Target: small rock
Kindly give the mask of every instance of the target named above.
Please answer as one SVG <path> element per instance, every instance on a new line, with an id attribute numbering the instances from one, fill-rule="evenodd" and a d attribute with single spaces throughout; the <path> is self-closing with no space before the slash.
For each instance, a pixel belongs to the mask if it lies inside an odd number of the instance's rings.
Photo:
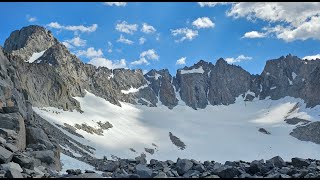
<path id="1" fill-rule="evenodd" d="M 226 160 L 225 165 L 232 166 L 237 166 L 237 163 L 232 161 L 227 161 Z"/>
<path id="2" fill-rule="evenodd" d="M 184 174 L 183 173 L 183 177 L 187 178 L 191 177 L 196 176 L 198 177 L 200 174 L 200 172 L 196 170 L 190 170 Z"/>
<path id="3" fill-rule="evenodd" d="M 83 174 L 81 174 L 68 177 L 70 178 L 102 178 L 102 176 L 96 173 L 85 173 Z"/>
<path id="4" fill-rule="evenodd" d="M 155 159 L 151 159 L 150 162 L 151 167 L 152 166 L 154 165 L 159 161 Z"/>
<path id="5" fill-rule="evenodd" d="M 119 166 L 120 165 L 119 162 L 115 161 L 110 161 L 103 167 L 103 171 L 112 172 L 114 172 Z"/>
<path id="6" fill-rule="evenodd" d="M 8 178 L 23 178 L 22 174 L 20 174 L 22 173 L 15 169 L 11 169 L 9 170 L 8 170 L 5 176 Z"/>
<path id="7" fill-rule="evenodd" d="M 169 166 L 173 165 L 175 163 L 171 160 L 168 160 L 166 161 Z"/>
<path id="8" fill-rule="evenodd" d="M 10 162 L 6 164 L 1 164 L 2 169 L 6 171 L 13 169 L 17 170 L 19 172 L 23 172 L 23 170 L 20 166 L 19 164 L 12 162 Z"/>
<path id="9" fill-rule="evenodd" d="M 199 171 L 201 173 L 202 173 L 206 170 L 204 166 L 201 164 L 199 164 L 195 166 L 194 165 L 193 169 Z"/>
<path id="10" fill-rule="evenodd" d="M 261 128 L 260 127 L 259 132 L 266 134 L 272 134 L 263 128 Z"/>
<path id="11" fill-rule="evenodd" d="M 240 175 L 241 173 L 237 168 L 233 167 L 228 167 L 226 168 L 220 168 L 219 171 L 218 169 L 216 174 L 220 177 L 223 178 L 233 178 Z"/>
<path id="12" fill-rule="evenodd" d="M 95 171 L 91 170 L 85 170 L 85 173 L 95 173 Z"/>
<path id="13" fill-rule="evenodd" d="M 113 173 L 109 172 L 105 172 L 101 174 L 103 175 L 101 176 L 106 177 L 112 177 Z"/>
<path id="14" fill-rule="evenodd" d="M 139 178 L 141 177 L 137 174 L 131 174 L 127 177 L 132 178 Z"/>
<path id="15" fill-rule="evenodd" d="M 283 174 L 287 174 L 290 173 L 291 169 L 288 167 L 283 167 L 278 171 Z"/>
<path id="16" fill-rule="evenodd" d="M 15 146 L 13 144 L 7 143 L 5 144 L 5 148 L 12 152 L 17 152 L 19 149 Z"/>
<path id="17" fill-rule="evenodd" d="M 155 176 L 153 177 L 156 178 L 167 178 L 167 177 L 166 173 L 162 172 L 160 172 Z"/>
<path id="18" fill-rule="evenodd" d="M 1 165 L 3 163 L 7 163 L 11 161 L 13 156 L 13 153 L 10 151 L 1 146 L 0 147 L 0 161 Z"/>
<path id="19" fill-rule="evenodd" d="M 6 142 L 6 140 L 2 137 L 0 135 L 0 142 L 1 144 L 5 144 Z"/>
<path id="20" fill-rule="evenodd" d="M 12 160 L 14 162 L 20 165 L 21 167 L 29 169 L 33 169 L 34 167 L 34 162 L 32 158 L 25 155 L 21 153 L 17 154 L 14 154 Z"/>
<path id="21" fill-rule="evenodd" d="M 140 164 L 147 164 L 146 156 L 143 152 L 141 155 L 135 158 L 136 162 Z"/>
<path id="22" fill-rule="evenodd" d="M 217 175 L 209 175 L 211 176 L 207 176 L 204 178 L 221 178 Z"/>

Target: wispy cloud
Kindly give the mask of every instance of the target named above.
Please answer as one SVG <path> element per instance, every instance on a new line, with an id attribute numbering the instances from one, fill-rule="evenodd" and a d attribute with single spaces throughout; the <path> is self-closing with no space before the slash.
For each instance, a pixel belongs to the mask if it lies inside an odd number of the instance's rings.
<path id="1" fill-rule="evenodd" d="M 121 34 L 118 40 L 116 41 L 118 42 L 130 45 L 134 43 L 134 42 L 128 39 L 127 39 Z"/>
<path id="2" fill-rule="evenodd" d="M 28 14 L 27 13 L 26 18 L 28 22 L 33 22 L 37 21 L 37 18 L 34 16 L 32 16 Z"/>
<path id="3" fill-rule="evenodd" d="M 119 6 L 117 7 L 122 6 L 123 7 L 127 5 L 127 3 L 125 2 L 105 2 L 102 4 L 110 6 Z"/>
<path id="4" fill-rule="evenodd" d="M 139 65 L 144 64 L 148 65 L 150 64 L 148 60 L 158 60 L 159 58 L 159 56 L 154 49 L 148 49 L 150 50 L 144 51 L 141 53 L 140 54 L 140 59 L 132 62 L 131 61 L 131 65 Z"/>
<path id="5" fill-rule="evenodd" d="M 86 46 L 86 40 L 84 40 L 79 37 L 75 37 L 72 39 L 63 41 L 62 43 L 68 48 L 74 48 L 74 46 L 77 47 L 81 47 Z"/>
<path id="6" fill-rule="evenodd" d="M 239 56 L 235 58 L 231 57 L 232 58 L 226 58 L 226 61 L 230 64 L 236 63 L 246 60 L 251 60 L 252 58 L 252 57 L 241 55 L 239 55 Z"/>
<path id="7" fill-rule="evenodd" d="M 198 32 L 197 30 L 193 30 L 188 28 L 181 28 L 179 29 L 171 30 L 171 34 L 174 36 L 182 36 L 181 39 L 175 41 L 177 42 L 181 42 L 187 39 L 187 40 L 191 41 L 192 40 L 196 37 L 198 36 Z"/>
<path id="8" fill-rule="evenodd" d="M 57 22 L 52 22 L 48 24 L 47 23 L 47 27 L 54 28 L 52 29 L 57 29 L 73 31 L 88 32 L 92 32 L 96 31 L 96 30 L 98 27 L 97 23 L 90 26 L 79 25 L 77 26 L 68 25 L 66 26 L 62 25 Z"/>
<path id="9" fill-rule="evenodd" d="M 90 64 L 94 65 L 98 67 L 106 67 L 110 69 L 124 68 L 128 67 L 126 65 L 126 61 L 125 59 L 117 60 L 113 61 L 105 58 L 99 57 L 95 58 L 94 58 L 89 61 L 88 64 Z"/>
<path id="10" fill-rule="evenodd" d="M 232 2 L 199 2 L 197 3 L 201 6 L 199 7 L 206 7 L 204 6 L 213 7 L 219 5 L 223 5 L 232 4 Z"/>
<path id="11" fill-rule="evenodd" d="M 153 26 L 146 24 L 148 23 L 143 23 L 142 26 L 141 31 L 148 34 L 151 33 L 157 32 L 156 31 L 156 30 Z"/>
<path id="12" fill-rule="evenodd" d="M 103 55 L 103 53 L 101 49 L 95 50 L 94 47 L 90 47 L 86 50 L 80 50 L 76 52 L 76 55 L 80 57 L 83 56 L 83 57 L 92 58 L 102 57 Z"/>

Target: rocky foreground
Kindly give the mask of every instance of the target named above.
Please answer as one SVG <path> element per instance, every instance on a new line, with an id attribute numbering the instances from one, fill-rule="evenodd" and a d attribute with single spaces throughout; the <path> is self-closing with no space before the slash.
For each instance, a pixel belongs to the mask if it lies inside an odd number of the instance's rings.
<path id="1" fill-rule="evenodd" d="M 279 155 L 268 160 L 255 160 L 251 162 L 239 161 L 227 161 L 223 164 L 213 161 L 199 162 L 195 160 L 183 159 L 178 158 L 176 162 L 170 160 L 164 161 L 159 161 L 152 158 L 148 164 L 144 157 L 140 156 L 134 159 L 117 159 L 119 160 L 95 159 L 91 164 L 95 163 L 96 170 L 104 173 L 100 174 L 90 170 L 81 171 L 80 169 L 70 169 L 65 172 L 59 173 L 48 166 L 42 166 L 38 162 L 51 163 L 54 161 L 54 156 L 47 151 L 42 153 L 38 153 L 36 157 L 31 155 L 38 152 L 29 148 L 27 151 L 21 152 L 13 145 L 7 142 L 4 138 L 0 138 L 1 145 L 0 148 L 0 160 L 2 164 L 0 166 L 0 177 L 15 178 L 101 178 L 105 177 L 114 178 L 199 178 L 320 178 L 320 160 L 296 158 L 292 158 L 290 162 L 285 162 Z"/>

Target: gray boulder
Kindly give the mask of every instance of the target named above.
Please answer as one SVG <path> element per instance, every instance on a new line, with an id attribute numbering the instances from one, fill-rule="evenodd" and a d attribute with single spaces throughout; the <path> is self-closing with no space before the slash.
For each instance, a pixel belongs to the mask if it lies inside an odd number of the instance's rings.
<path id="1" fill-rule="evenodd" d="M 110 161 L 106 163 L 103 168 L 103 171 L 112 172 L 114 172 L 119 166 L 120 165 L 119 162 L 115 161 Z"/>
<path id="2" fill-rule="evenodd" d="M 286 165 L 285 161 L 279 156 L 276 156 L 268 160 L 266 160 L 266 163 L 270 163 L 274 165 L 275 167 L 279 167 L 280 168 Z"/>
<path id="3" fill-rule="evenodd" d="M 216 173 L 219 177 L 224 178 L 233 178 L 240 175 L 241 173 L 237 168 L 233 167 L 229 167 L 231 166 L 227 167 L 222 167 L 216 170 L 215 175 Z"/>
<path id="4" fill-rule="evenodd" d="M 7 163 L 11 161 L 13 156 L 13 153 L 12 152 L 8 150 L 3 147 L 0 146 L 0 163 Z"/>
<path id="5" fill-rule="evenodd" d="M 48 165 L 55 163 L 55 161 L 54 152 L 50 150 L 45 150 L 43 151 L 34 151 L 31 153 L 34 157 L 34 158 L 38 159 L 42 162 L 47 164 Z"/>
<path id="6" fill-rule="evenodd" d="M 8 162 L 10 163 L 2 164 L 1 163 L 1 168 L 6 171 L 13 169 L 19 172 L 23 172 L 23 169 L 21 168 L 19 164 L 12 162 Z"/>
<path id="7" fill-rule="evenodd" d="M 166 173 L 162 172 L 160 172 L 155 176 L 152 178 L 167 178 L 167 177 Z"/>
<path id="8" fill-rule="evenodd" d="M 96 173 L 85 173 L 83 174 L 75 175 L 68 177 L 71 178 L 104 178 L 102 176 Z"/>
<path id="9" fill-rule="evenodd" d="M 6 177 L 9 178 L 23 178 L 22 174 L 18 171 L 15 169 L 11 169 L 6 172 Z"/>
<path id="10" fill-rule="evenodd" d="M 300 140 L 305 141 L 310 141 L 315 143 L 320 144 L 320 134 L 319 130 L 320 126 L 320 122 L 313 122 L 303 126 L 298 126 L 294 129 L 293 130 L 290 134 L 292 136 Z"/>
<path id="11" fill-rule="evenodd" d="M 311 164 L 310 163 L 308 160 L 300 158 L 295 157 L 295 158 L 290 159 L 292 160 L 292 165 L 295 167 L 299 167 L 299 168 L 303 167 L 307 167 Z"/>
<path id="12" fill-rule="evenodd" d="M 150 178 L 152 174 L 152 170 L 147 167 L 148 166 L 141 164 L 137 164 L 139 165 L 135 166 L 135 173 L 138 175 L 142 178 Z"/>
<path id="13" fill-rule="evenodd" d="M 182 175 L 189 171 L 193 166 L 193 165 L 192 161 L 191 161 L 187 159 L 179 159 L 177 162 L 176 166 L 178 174 L 181 175 Z"/>

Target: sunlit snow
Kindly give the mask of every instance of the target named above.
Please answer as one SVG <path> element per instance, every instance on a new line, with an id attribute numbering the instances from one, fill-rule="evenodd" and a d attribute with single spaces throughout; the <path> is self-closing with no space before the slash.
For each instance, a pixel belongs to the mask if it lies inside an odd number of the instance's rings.
<path id="1" fill-rule="evenodd" d="M 235 103 L 227 106 L 223 105 L 214 106 L 210 105 L 203 109 L 195 110 L 185 105 L 178 95 L 179 105 L 170 110 L 166 106 L 150 107 L 121 103 L 122 107 L 114 105 L 103 99 L 88 92 L 85 96 L 74 98 L 80 102 L 83 113 L 66 111 L 51 107 L 41 108 L 33 107 L 34 111 L 57 127 L 54 123 L 62 125 L 66 123 L 73 125 L 77 123 L 85 123 L 96 128 L 98 121 L 109 121 L 114 127 L 104 131 L 104 136 L 93 135 L 81 130 L 76 131 L 86 139 L 77 137 L 60 128 L 65 133 L 79 142 L 96 148 L 95 156 L 101 158 L 106 155 L 109 159 L 113 154 L 121 158 L 133 158 L 145 152 L 148 160 L 152 158 L 162 160 L 170 159 L 175 161 L 178 157 L 182 158 L 195 159 L 203 161 L 210 160 L 221 162 L 228 160 L 242 160 L 249 161 L 257 159 L 267 159 L 278 155 L 287 160 L 293 157 L 310 158 L 320 158 L 320 145 L 310 142 L 301 141 L 289 135 L 295 126 L 287 124 L 283 119 L 287 118 L 298 117 L 306 120 L 315 121 L 319 119 L 320 105 L 311 109 L 306 108 L 303 100 L 290 97 L 286 97 L 278 100 L 267 99 L 263 100 L 244 101 L 243 96 L 238 97 Z M 182 151 L 170 141 L 169 132 L 171 132 L 187 145 Z M 143 148 L 154 148 L 153 143 L 159 147 L 153 155 L 146 153 Z M 263 128 L 270 132 L 270 135 L 264 134 L 257 130 Z M 292 109 L 299 101 L 299 109 Z M 129 148 L 132 148 L 138 152 L 132 152 Z M 57 111 L 62 113 L 52 113 Z"/>
<path id="2" fill-rule="evenodd" d="M 188 70 L 180 70 L 181 74 L 197 73 L 199 73 L 203 74 L 204 72 L 203 68 L 202 67 L 201 65 L 199 68 Z"/>
<path id="3" fill-rule="evenodd" d="M 45 52 L 46 50 L 36 53 L 33 53 L 31 57 L 30 57 L 28 61 L 25 61 L 31 63 L 32 63 L 42 56 Z"/>

